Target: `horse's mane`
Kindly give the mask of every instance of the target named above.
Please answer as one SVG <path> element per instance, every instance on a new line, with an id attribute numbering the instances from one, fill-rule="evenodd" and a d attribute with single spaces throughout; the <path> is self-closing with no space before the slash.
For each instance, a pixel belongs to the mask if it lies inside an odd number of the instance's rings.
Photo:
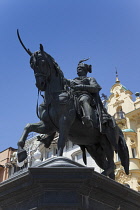
<path id="1" fill-rule="evenodd" d="M 49 63 L 52 63 L 52 65 L 50 66 L 54 67 L 55 72 L 56 70 L 56 75 L 61 77 L 60 78 L 60 79 L 63 85 L 65 80 L 64 75 L 60 67 L 53 57 L 47 53 L 45 51 L 45 53 L 47 57 L 48 59 L 49 57 Z"/>
<path id="2" fill-rule="evenodd" d="M 62 78 L 64 78 L 64 75 L 60 67 L 53 57 L 47 53 L 45 51 L 45 55 L 46 54 L 50 61 L 49 64 L 52 60 L 52 63 L 56 71 L 57 76 L 58 74 L 61 75 Z"/>

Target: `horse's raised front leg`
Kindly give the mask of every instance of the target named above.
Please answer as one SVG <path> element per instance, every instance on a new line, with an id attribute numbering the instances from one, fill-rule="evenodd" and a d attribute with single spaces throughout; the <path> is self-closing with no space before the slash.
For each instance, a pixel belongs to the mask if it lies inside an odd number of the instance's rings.
<path id="1" fill-rule="evenodd" d="M 40 121 L 40 122 L 32 124 L 27 124 L 24 129 L 23 133 L 19 141 L 18 142 L 18 154 L 17 152 L 18 157 L 18 161 L 21 162 L 25 159 L 26 159 L 27 155 L 26 149 L 25 151 L 23 148 L 25 144 L 25 140 L 26 142 L 27 137 L 30 132 L 34 132 L 42 134 L 46 134 L 51 135 L 55 132 L 54 130 L 50 128 L 48 130 L 48 126 L 42 121 Z"/>

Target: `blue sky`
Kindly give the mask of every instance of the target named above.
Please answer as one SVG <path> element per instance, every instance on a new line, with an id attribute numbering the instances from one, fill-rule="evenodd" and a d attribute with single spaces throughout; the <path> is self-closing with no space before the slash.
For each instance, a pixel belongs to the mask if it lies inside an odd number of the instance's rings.
<path id="1" fill-rule="evenodd" d="M 1 0 L 0 3 L 0 77 L 0 95 L 1 99 L 0 108 L 0 151 L 1 151 L 11 146 L 17 148 L 17 142 L 21 135 L 24 127 L 28 122 L 33 123 L 39 121 L 36 115 L 36 110 L 37 90 L 35 84 L 34 74 L 29 65 L 29 56 L 22 48 L 17 38 L 16 31 L 18 27 L 21 37 L 25 45 L 33 52 L 38 50 L 40 42 L 44 45 L 45 51 L 53 56 L 63 71 L 66 78 L 72 78 L 76 77 L 76 67 L 79 60 L 90 56 L 90 60 L 86 63 L 93 65 L 93 72 L 89 76 L 95 77 L 102 88 L 101 92 L 109 96 L 111 87 L 115 82 L 115 68 L 117 66 L 120 82 L 134 93 L 140 90 L 139 86 L 140 62 L 140 0 L 39 0 Z"/>

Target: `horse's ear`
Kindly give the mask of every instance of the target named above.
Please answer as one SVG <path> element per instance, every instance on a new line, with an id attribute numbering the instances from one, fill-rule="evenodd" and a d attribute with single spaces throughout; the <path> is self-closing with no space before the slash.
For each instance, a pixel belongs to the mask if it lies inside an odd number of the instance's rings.
<path id="1" fill-rule="evenodd" d="M 40 46 L 40 51 L 44 51 L 43 45 L 41 43 Z"/>

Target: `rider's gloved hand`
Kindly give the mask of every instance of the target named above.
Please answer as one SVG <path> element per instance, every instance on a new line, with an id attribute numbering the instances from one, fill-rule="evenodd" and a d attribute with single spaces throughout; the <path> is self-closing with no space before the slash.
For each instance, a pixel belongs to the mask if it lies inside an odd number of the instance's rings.
<path id="1" fill-rule="evenodd" d="M 71 88 L 74 89 L 76 91 L 80 90 L 84 90 L 84 85 L 76 85 Z"/>

